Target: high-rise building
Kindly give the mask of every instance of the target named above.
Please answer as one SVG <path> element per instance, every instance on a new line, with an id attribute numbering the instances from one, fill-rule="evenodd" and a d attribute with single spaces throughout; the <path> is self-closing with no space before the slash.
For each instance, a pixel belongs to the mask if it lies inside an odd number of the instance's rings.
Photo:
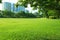
<path id="1" fill-rule="evenodd" d="M 25 7 L 23 6 L 18 6 L 18 13 L 20 11 L 24 11 L 25 13 Z"/>
<path id="2" fill-rule="evenodd" d="M 16 13 L 17 12 L 24 11 L 25 13 L 25 7 L 24 6 L 20 6 L 16 7 L 15 3 L 9 2 L 9 0 L 8 1 L 4 0 L 2 1 L 3 9 L 3 10 L 15 12 Z"/>
<path id="3" fill-rule="evenodd" d="M 17 12 L 24 11 L 25 13 L 25 7 L 23 6 L 19 6 L 15 7 L 17 6 L 13 3 L 11 3 L 11 11 L 16 13 Z"/>
<path id="4" fill-rule="evenodd" d="M 15 12 L 15 7 L 14 3 L 11 3 L 11 11 L 14 12 Z"/>
<path id="5" fill-rule="evenodd" d="M 11 11 L 11 3 L 7 2 L 4 2 L 3 5 L 3 10 L 10 11 Z"/>

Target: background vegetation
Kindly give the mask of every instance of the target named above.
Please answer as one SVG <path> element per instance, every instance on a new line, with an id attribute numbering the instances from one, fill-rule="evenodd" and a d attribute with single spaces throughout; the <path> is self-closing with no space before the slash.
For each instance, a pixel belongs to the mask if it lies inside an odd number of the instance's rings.
<path id="1" fill-rule="evenodd" d="M 21 11 L 21 12 L 16 13 L 9 11 L 0 11 L 0 18 L 36 18 L 37 16 L 41 17 L 38 15 L 38 12 L 36 15 L 32 13 L 26 12 Z"/>
<path id="2" fill-rule="evenodd" d="M 27 7 L 27 4 L 31 4 L 31 7 L 34 7 L 34 9 L 37 9 L 38 8 L 39 9 L 39 13 L 41 11 L 43 12 L 44 17 L 49 18 L 49 16 L 52 16 L 53 18 L 60 18 L 60 0 L 19 0 L 18 3 L 22 3 L 20 5 L 24 5 L 25 7 Z M 53 12 L 49 11 L 52 10 Z M 50 14 L 48 12 L 50 12 Z M 55 12 L 54 11 L 55 11 Z M 53 13 L 54 12 L 54 13 Z M 51 17 L 50 18 L 51 18 Z"/>
<path id="3" fill-rule="evenodd" d="M 2 3 L 2 0 L 0 0 L 0 3 Z"/>
<path id="4" fill-rule="evenodd" d="M 34 13 L 24 12 L 23 11 L 16 13 L 9 11 L 0 11 L 0 18 L 48 18 L 55 19 L 60 18 L 60 13 L 55 10 L 48 10 L 47 14 L 48 12 L 48 17 L 45 16 L 47 16 L 44 11 L 42 14 L 38 13 Z"/>
<path id="5" fill-rule="evenodd" d="M 49 18 L 55 19 L 60 18 L 60 0 L 20 0 L 16 3 L 16 7 L 18 7 L 18 5 L 22 5 L 26 7 L 27 7 L 28 4 L 32 5 L 30 6 L 34 8 L 32 9 L 39 9 L 39 10 L 38 14 L 37 12 L 36 15 L 32 13 L 26 12 L 28 13 L 22 12 L 15 13 L 7 11 L 2 11 L 4 12 L 0 13 L 0 17 L 10 18 L 8 17 L 15 18 L 36 18 L 40 17 Z M 40 15 L 40 11 L 41 13 L 42 11 L 42 15 Z M 1 1 L 2 0 L 0 0 L 0 1 Z M 2 13 L 3 13 L 3 14 L 2 15 Z"/>

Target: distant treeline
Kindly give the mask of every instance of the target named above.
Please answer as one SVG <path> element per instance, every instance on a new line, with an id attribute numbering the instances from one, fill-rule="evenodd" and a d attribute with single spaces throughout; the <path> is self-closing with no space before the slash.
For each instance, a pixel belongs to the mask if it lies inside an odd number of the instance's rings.
<path id="1" fill-rule="evenodd" d="M 26 12 L 26 13 L 22 11 L 17 13 L 16 13 L 9 11 L 0 11 L 0 18 L 35 18 L 40 17 L 42 16 L 38 15 L 38 13 L 33 14 L 33 13 Z"/>
<path id="2" fill-rule="evenodd" d="M 48 14 L 46 15 L 46 13 L 43 12 L 41 15 L 40 13 L 29 13 L 29 12 L 23 12 L 23 11 L 21 11 L 17 13 L 11 12 L 11 11 L 0 11 L 0 18 L 51 18 L 51 19 L 57 19 L 57 18 L 60 18 L 60 13 L 58 11 L 55 10 L 48 10 L 48 12 L 47 12 Z M 47 17 L 48 16 L 48 17 Z"/>

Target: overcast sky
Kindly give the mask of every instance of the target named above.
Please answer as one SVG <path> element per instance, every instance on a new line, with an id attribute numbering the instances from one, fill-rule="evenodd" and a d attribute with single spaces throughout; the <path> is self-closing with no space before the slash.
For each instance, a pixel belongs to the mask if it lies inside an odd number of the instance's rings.
<path id="1" fill-rule="evenodd" d="M 2 0 L 2 2 L 8 2 L 15 3 L 19 0 Z"/>

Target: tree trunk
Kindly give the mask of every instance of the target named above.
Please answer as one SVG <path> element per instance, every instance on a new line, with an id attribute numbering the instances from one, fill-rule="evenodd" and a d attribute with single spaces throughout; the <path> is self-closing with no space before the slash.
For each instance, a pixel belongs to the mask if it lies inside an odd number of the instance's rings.
<path id="1" fill-rule="evenodd" d="M 46 18 L 50 18 L 49 17 L 47 9 L 45 12 Z"/>

